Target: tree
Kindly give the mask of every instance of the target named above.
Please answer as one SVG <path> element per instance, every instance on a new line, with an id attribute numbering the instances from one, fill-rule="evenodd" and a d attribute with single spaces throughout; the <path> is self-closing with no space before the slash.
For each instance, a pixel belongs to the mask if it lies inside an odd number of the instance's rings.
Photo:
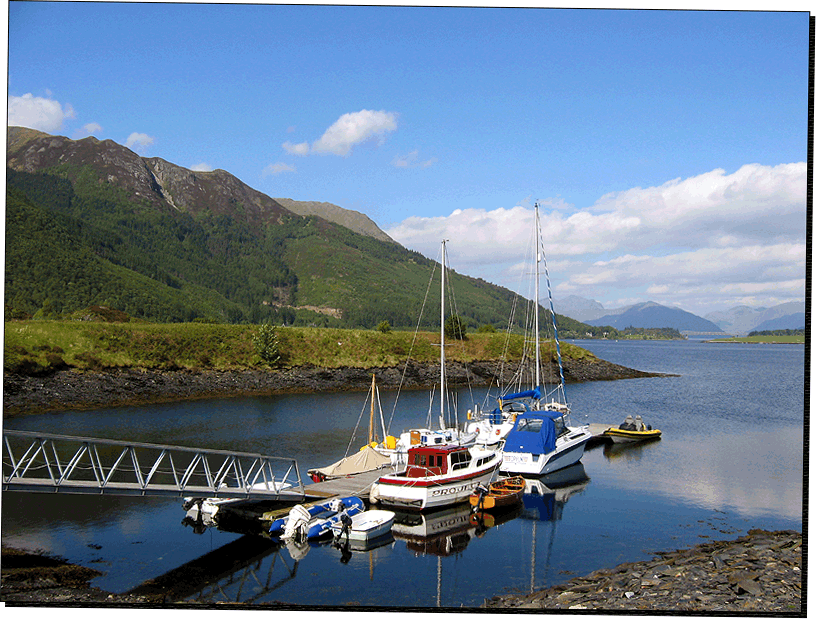
<path id="1" fill-rule="evenodd" d="M 377 329 L 379 332 L 384 333 L 391 333 L 391 327 L 390 323 L 386 320 L 383 320 L 378 324 Z"/>
<path id="2" fill-rule="evenodd" d="M 281 358 L 279 348 L 279 344 L 276 326 L 265 323 L 259 327 L 257 332 L 253 336 L 253 343 L 256 353 L 261 357 L 262 361 L 271 367 L 277 365 Z"/>
<path id="3" fill-rule="evenodd" d="M 445 322 L 444 332 L 446 337 L 456 339 L 462 340 L 466 339 L 466 334 L 467 328 L 466 326 L 458 315 L 451 315 Z"/>
<path id="4" fill-rule="evenodd" d="M 496 331 L 495 327 L 491 324 L 485 324 L 481 326 L 480 326 L 478 330 L 478 333 L 496 333 Z"/>

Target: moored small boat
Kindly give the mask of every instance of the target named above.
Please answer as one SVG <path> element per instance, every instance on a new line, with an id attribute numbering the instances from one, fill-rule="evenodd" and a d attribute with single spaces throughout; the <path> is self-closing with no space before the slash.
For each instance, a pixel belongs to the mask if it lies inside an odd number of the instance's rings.
<path id="1" fill-rule="evenodd" d="M 618 428 L 611 427 L 604 431 L 601 436 L 609 438 L 615 443 L 629 443 L 660 438 L 662 433 L 659 429 L 654 429 L 649 425 L 644 424 L 640 414 L 633 419 L 629 414 Z"/>
<path id="2" fill-rule="evenodd" d="M 488 487 L 480 486 L 476 488 L 469 498 L 470 505 L 479 510 L 486 510 L 505 507 L 512 505 L 521 501 L 526 484 L 524 478 L 519 476 L 500 479 L 491 483 Z"/>
<path id="3" fill-rule="evenodd" d="M 373 509 L 350 516 L 341 513 L 339 521 L 332 524 L 331 529 L 336 541 L 367 541 L 381 537 L 391 530 L 395 516 L 394 512 L 386 510 Z"/>
<path id="4" fill-rule="evenodd" d="M 273 521 L 270 525 L 268 530 L 269 534 L 275 536 L 279 535 L 292 536 L 297 528 L 305 533 L 307 537 L 314 537 L 314 534 L 310 535 L 312 527 L 319 524 L 323 524 L 335 517 L 339 518 L 338 514 L 343 511 L 354 514 L 364 510 L 363 500 L 357 497 L 337 498 L 308 506 L 296 505 L 287 515 Z M 327 530 L 331 525 L 333 520 L 326 525 Z"/>
<path id="5" fill-rule="evenodd" d="M 602 436 L 608 437 L 615 443 L 629 443 L 657 439 L 661 437 L 662 432 L 657 429 L 639 431 L 635 430 L 625 430 L 618 428 L 610 428 L 602 433 Z"/>

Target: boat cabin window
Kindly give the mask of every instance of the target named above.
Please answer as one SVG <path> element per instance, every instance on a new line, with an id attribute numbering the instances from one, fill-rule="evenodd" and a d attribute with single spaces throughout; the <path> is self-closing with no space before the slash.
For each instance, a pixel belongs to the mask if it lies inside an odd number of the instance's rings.
<path id="1" fill-rule="evenodd" d="M 502 412 L 510 412 L 521 413 L 526 412 L 527 408 L 522 402 L 511 402 L 505 403 L 502 407 Z"/>
<path id="2" fill-rule="evenodd" d="M 420 455 L 415 455 L 414 460 L 414 464 L 420 466 L 427 466 L 427 457 L 424 453 Z"/>
<path id="3" fill-rule="evenodd" d="M 540 431 L 544 420 L 539 418 L 529 418 L 520 420 L 518 424 L 517 431 L 527 431 L 532 432 L 539 433 Z"/>
<path id="4" fill-rule="evenodd" d="M 565 424 L 564 419 L 559 417 L 553 420 L 555 425 L 555 431 L 557 437 L 562 435 L 568 433 L 569 431 Z"/>
<path id="5" fill-rule="evenodd" d="M 451 465 L 451 470 L 456 470 L 467 467 L 470 462 L 472 458 L 470 452 L 466 450 L 461 451 L 453 452 L 450 457 Z"/>
<path id="6" fill-rule="evenodd" d="M 495 456 L 495 454 L 492 454 L 486 457 L 482 458 L 480 458 L 477 462 L 477 467 L 480 467 L 485 464 L 491 461 Z"/>

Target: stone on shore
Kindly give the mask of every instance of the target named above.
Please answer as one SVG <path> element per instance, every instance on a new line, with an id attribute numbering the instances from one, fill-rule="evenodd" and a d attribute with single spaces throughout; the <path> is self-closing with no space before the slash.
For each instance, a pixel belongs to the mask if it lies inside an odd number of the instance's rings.
<path id="1" fill-rule="evenodd" d="M 483 608 L 498 610 L 520 609 L 529 610 L 584 609 L 597 611 L 662 612 L 726 612 L 783 613 L 804 617 L 801 593 L 802 583 L 802 534 L 794 531 L 770 532 L 753 528 L 747 535 L 731 541 L 716 541 L 681 550 L 658 553 L 654 560 L 623 564 L 613 569 L 602 569 L 560 585 L 528 594 L 499 595 L 485 601 Z"/>

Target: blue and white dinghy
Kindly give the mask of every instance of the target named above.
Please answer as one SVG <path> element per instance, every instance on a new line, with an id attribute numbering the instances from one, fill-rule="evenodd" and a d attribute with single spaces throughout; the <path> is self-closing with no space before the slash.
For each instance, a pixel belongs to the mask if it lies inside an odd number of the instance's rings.
<path id="1" fill-rule="evenodd" d="M 289 514 L 272 522 L 269 528 L 270 535 L 279 535 L 283 538 L 288 539 L 297 536 L 313 539 L 319 537 L 330 530 L 331 524 L 338 521 L 342 512 L 351 516 L 364 510 L 364 504 L 361 498 L 351 496 L 349 497 L 337 498 L 309 506 L 297 505 L 290 510 Z"/>

